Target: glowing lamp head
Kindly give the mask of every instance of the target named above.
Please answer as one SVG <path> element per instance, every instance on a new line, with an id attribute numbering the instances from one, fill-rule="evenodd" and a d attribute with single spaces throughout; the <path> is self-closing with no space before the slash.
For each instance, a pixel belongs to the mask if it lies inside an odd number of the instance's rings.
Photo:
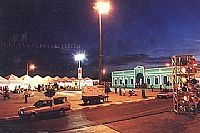
<path id="1" fill-rule="evenodd" d="M 30 70 L 33 70 L 37 67 L 33 64 L 30 64 L 29 67 Z"/>
<path id="2" fill-rule="evenodd" d="M 106 72 L 105 68 L 104 70 L 103 68 L 102 73 L 105 74 Z"/>
<path id="3" fill-rule="evenodd" d="M 93 8 L 96 10 L 99 10 L 97 11 L 101 14 L 108 14 L 108 13 L 110 9 L 110 3 L 108 2 L 104 2 L 98 1 L 100 2 L 97 2 Z"/>
<path id="4" fill-rule="evenodd" d="M 85 58 L 85 54 L 78 54 L 74 56 L 76 62 L 77 61 L 84 60 Z"/>
<path id="5" fill-rule="evenodd" d="M 165 66 L 168 67 L 170 66 L 170 63 L 165 63 Z"/>
<path id="6" fill-rule="evenodd" d="M 184 68 L 181 68 L 181 72 L 184 73 L 186 72 L 186 68 L 182 67 Z"/>

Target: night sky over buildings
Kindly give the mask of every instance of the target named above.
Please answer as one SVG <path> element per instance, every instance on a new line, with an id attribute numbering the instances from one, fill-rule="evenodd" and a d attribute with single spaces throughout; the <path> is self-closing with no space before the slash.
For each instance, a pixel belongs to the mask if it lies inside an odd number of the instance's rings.
<path id="1" fill-rule="evenodd" d="M 61 44 L 65 45 L 69 44 L 80 45 L 80 49 L 76 48 L 75 49 L 23 48 L 1 48 L 0 53 L 0 75 L 7 75 L 12 73 L 18 76 L 24 75 L 26 70 L 26 62 L 31 62 L 37 64 L 37 69 L 30 73 L 30 75 L 39 75 L 44 76 L 48 75 L 55 76 L 77 76 L 77 62 L 74 61 L 73 55 L 79 51 L 84 51 L 86 54 L 86 58 L 81 64 L 83 68 L 84 72 L 83 76 L 94 78 L 98 77 L 98 58 L 99 36 L 98 13 L 93 8 L 96 0 L 0 0 L 0 43 L 7 43 L 42 44 L 46 45 L 53 44 Z M 102 19 L 103 23 L 102 27 L 103 31 L 103 60 L 107 73 L 117 70 L 131 69 L 137 65 L 143 65 L 148 68 L 149 67 L 164 66 L 165 62 L 170 62 L 170 57 L 174 55 L 189 54 L 194 54 L 197 60 L 200 60 L 200 0 L 110 0 L 111 4 L 111 10 L 108 15 L 103 15 Z"/>

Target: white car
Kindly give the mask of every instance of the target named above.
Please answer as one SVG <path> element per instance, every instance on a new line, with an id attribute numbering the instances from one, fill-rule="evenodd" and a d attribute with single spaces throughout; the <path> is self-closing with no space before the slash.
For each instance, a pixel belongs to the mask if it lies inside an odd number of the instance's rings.
<path id="1" fill-rule="evenodd" d="M 165 89 L 161 91 L 157 94 L 157 98 L 172 98 L 173 96 L 173 90 L 171 89 Z"/>

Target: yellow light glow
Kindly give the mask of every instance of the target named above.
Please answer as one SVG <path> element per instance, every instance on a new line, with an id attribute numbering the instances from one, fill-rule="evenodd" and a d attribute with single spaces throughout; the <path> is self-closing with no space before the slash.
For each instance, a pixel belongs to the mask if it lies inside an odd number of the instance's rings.
<path id="1" fill-rule="evenodd" d="M 184 74 L 186 71 L 187 70 L 183 67 L 181 70 Z"/>
<path id="2" fill-rule="evenodd" d="M 104 68 L 102 72 L 103 72 L 104 75 L 106 72 L 106 70 Z"/>
<path id="3" fill-rule="evenodd" d="M 165 66 L 168 67 L 171 65 L 169 63 L 165 63 Z"/>
<path id="4" fill-rule="evenodd" d="M 37 67 L 33 64 L 30 64 L 29 67 L 30 70 L 33 70 Z"/>
<path id="5" fill-rule="evenodd" d="M 101 1 L 97 2 L 93 8 L 97 10 L 99 10 L 97 11 L 101 14 L 108 14 L 109 10 L 110 10 L 110 6 L 109 2 L 99 2 Z"/>

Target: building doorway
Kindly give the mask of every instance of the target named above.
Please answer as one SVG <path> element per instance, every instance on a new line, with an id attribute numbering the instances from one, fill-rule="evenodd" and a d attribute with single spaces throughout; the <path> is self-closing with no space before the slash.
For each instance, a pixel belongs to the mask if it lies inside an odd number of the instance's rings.
<path id="1" fill-rule="evenodd" d="M 141 88 L 144 82 L 144 77 L 142 73 L 138 73 L 136 77 L 136 88 Z"/>

